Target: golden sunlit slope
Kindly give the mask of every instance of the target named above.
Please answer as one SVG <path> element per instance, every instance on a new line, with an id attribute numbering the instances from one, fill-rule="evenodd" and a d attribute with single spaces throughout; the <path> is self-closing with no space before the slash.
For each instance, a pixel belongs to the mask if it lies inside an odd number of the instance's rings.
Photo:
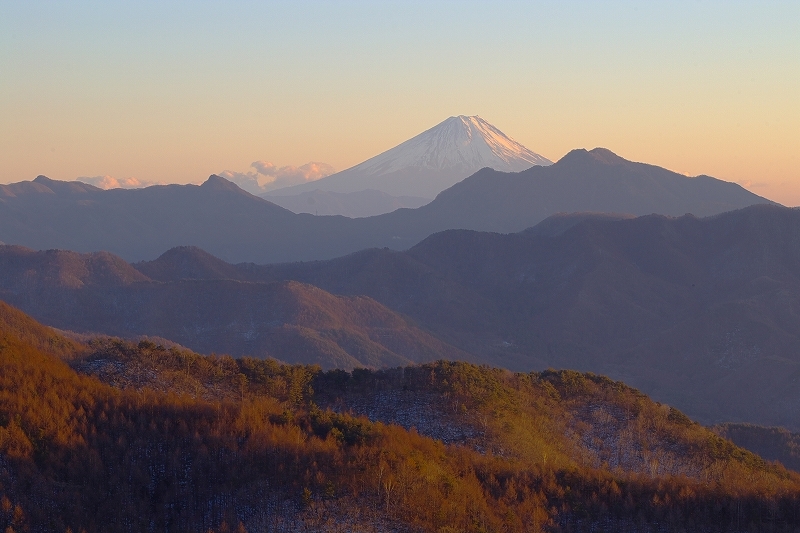
<path id="1" fill-rule="evenodd" d="M 462 363 L 441 362 L 383 371 L 323 372 L 311 367 L 283 367 L 267 360 L 210 358 L 148 344 L 95 343 L 94 353 L 77 362 L 74 367 L 128 390 L 181 390 L 191 396 L 220 401 L 270 395 L 289 407 L 275 420 L 306 420 L 310 432 L 349 445 L 369 446 L 379 423 L 395 423 L 451 445 L 436 452 L 442 458 L 457 456 L 461 471 L 472 472 L 504 519 L 494 523 L 473 508 L 484 531 L 523 531 L 534 519 L 544 530 L 560 531 L 562 526 L 578 532 L 599 527 L 617 531 L 633 531 L 633 522 L 665 530 L 760 530 L 769 524 L 754 517 L 756 498 L 778 498 L 782 509 L 796 498 L 800 477 L 737 447 L 691 421 L 676 409 L 653 402 L 634 389 L 599 376 L 568 371 L 520 374 Z M 446 502 L 428 491 L 433 478 L 446 490 L 461 491 L 463 476 L 437 478 L 444 472 L 429 462 L 433 457 L 399 454 L 393 445 L 407 438 L 396 432 L 392 441 L 381 441 L 390 449 L 382 453 L 384 472 L 376 471 L 382 501 L 388 510 L 406 509 L 423 531 L 436 531 L 425 525 L 444 517 L 459 522 Z M 342 419 L 342 411 L 368 416 L 374 423 Z"/>
<path id="2" fill-rule="evenodd" d="M 29 316 L 4 302 L 0 301 L 0 331 L 43 352 L 62 358 L 69 358 L 81 354 L 87 347 L 61 335 L 54 330 L 35 321 Z"/>
<path id="3" fill-rule="evenodd" d="M 173 531 L 353 531 L 568 531 L 657 529 L 663 531 L 755 531 L 792 529 L 800 511 L 800 478 L 778 466 L 770 465 L 621 384 L 600 377 L 570 372 L 519 374 L 466 364 L 441 362 L 389 371 L 322 372 L 313 367 L 279 365 L 273 361 L 206 357 L 145 342 L 135 345 L 102 341 L 72 364 L 83 371 L 114 364 L 123 376 L 134 366 L 146 367 L 149 384 L 125 382 L 121 390 L 77 373 L 58 358 L 41 352 L 0 321 L 0 526 L 7 531 L 136 531 L 154 529 Z M 339 409 L 391 401 L 391 394 L 429 399 L 428 410 L 410 410 L 412 430 L 342 413 Z M 440 424 L 477 432 L 448 446 L 423 435 Z M 177 374 L 195 390 L 184 394 L 158 392 L 160 375 L 178 384 Z M 428 413 L 440 418 L 431 420 L 418 415 Z"/>
<path id="4" fill-rule="evenodd" d="M 738 421 L 796 429 L 800 390 L 793 385 L 799 371 L 800 323 L 800 210 L 761 204 L 708 218 L 647 216 L 632 218 L 591 215 L 560 215 L 527 232 L 506 235 L 458 230 L 437 233 L 405 253 L 375 248 L 328 261 L 266 265 L 230 265 L 192 248 L 173 249 L 158 260 L 135 265 L 168 281 L 112 285 L 87 281 L 81 288 L 25 289 L 26 275 L 2 278 L 8 300 L 54 327 L 124 336 L 149 335 L 167 338 L 198 351 L 275 357 L 292 362 L 318 362 L 326 367 L 391 366 L 441 358 L 470 360 L 521 371 L 552 367 L 591 371 L 620 379 L 708 424 Z M 283 288 L 270 284 L 289 280 L 310 284 Z M 372 315 L 384 317 L 384 325 L 364 323 Z M 380 310 L 367 300 L 341 298 L 366 296 L 386 307 Z M 295 312 L 288 302 L 293 298 L 308 311 Z M 390 319 L 385 308 L 402 314 L 402 320 Z M 393 331 L 403 331 L 396 345 Z"/>

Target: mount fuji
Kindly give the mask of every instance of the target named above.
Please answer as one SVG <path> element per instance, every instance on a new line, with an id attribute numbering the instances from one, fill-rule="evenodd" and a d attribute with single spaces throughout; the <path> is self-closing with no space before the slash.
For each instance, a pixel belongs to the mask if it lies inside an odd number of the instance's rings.
<path id="1" fill-rule="evenodd" d="M 544 166 L 551 165 L 552 161 L 532 151 L 506 135 L 497 128 L 478 116 L 456 116 L 447 119 L 439 124 L 391 149 L 348 169 L 316 181 L 269 192 L 262 196 L 280 205 L 280 196 L 289 196 L 316 190 L 339 193 L 353 193 L 370 189 L 397 196 L 433 198 L 441 192 L 485 167 L 507 172 L 518 172 L 536 165 Z"/>

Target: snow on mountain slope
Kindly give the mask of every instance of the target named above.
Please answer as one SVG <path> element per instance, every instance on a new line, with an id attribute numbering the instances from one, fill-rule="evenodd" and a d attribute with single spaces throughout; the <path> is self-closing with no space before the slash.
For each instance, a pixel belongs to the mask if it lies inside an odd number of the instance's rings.
<path id="1" fill-rule="evenodd" d="M 333 192 L 353 192 L 369 189 L 379 190 L 393 195 L 416 196 L 430 198 L 484 167 L 488 167 L 502 171 L 521 171 L 535 165 L 551 165 L 551 161 L 518 143 L 478 116 L 459 116 L 448 118 L 443 122 L 389 150 L 346 170 L 310 183 L 273 191 L 268 194 L 278 196 L 295 194 L 316 189 Z"/>
<path id="2" fill-rule="evenodd" d="M 485 167 L 489 167 L 502 171 L 522 171 L 534 165 L 551 165 L 551 161 L 533 152 L 504 134 L 498 129 L 479 117 L 458 116 L 449 118 L 438 125 L 397 146 L 348 170 L 376 175 L 383 175 L 410 167 L 418 167 L 434 169 L 462 169 L 473 172 Z"/>

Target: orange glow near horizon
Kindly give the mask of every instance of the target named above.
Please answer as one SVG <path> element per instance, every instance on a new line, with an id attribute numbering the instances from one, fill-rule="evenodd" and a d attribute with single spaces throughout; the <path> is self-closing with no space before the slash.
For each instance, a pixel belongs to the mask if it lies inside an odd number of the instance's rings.
<path id="1" fill-rule="evenodd" d="M 478 114 L 532 150 L 555 161 L 573 148 L 605 147 L 627 159 L 658 165 L 689 175 L 705 174 L 742 184 L 755 193 L 786 205 L 800 205 L 800 68 L 799 5 L 792 2 L 748 5 L 723 2 L 661 4 L 575 2 L 566 6 L 544 2 L 475 4 L 458 10 L 459 3 L 278 3 L 235 8 L 179 2 L 153 7 L 32 4 L 0 5 L 0 183 L 29 180 L 40 174 L 63 180 L 99 176 L 144 183 L 195 183 L 222 171 L 246 172 L 253 161 L 265 160 L 280 167 L 322 162 L 342 170 L 390 148 L 455 114 Z"/>

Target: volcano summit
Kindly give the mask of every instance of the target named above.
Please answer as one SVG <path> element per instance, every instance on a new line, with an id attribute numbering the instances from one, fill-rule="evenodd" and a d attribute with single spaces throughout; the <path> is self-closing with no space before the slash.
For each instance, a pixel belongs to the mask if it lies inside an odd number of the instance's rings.
<path id="1" fill-rule="evenodd" d="M 431 198 L 484 167 L 507 172 L 522 171 L 536 165 L 546 166 L 553 164 L 550 160 L 530 150 L 478 116 L 456 116 L 447 119 L 439 124 L 391 149 L 348 169 L 316 181 L 270 192 L 268 198 L 291 195 L 316 190 L 340 193 L 349 193 L 372 189 L 392 195 Z"/>

